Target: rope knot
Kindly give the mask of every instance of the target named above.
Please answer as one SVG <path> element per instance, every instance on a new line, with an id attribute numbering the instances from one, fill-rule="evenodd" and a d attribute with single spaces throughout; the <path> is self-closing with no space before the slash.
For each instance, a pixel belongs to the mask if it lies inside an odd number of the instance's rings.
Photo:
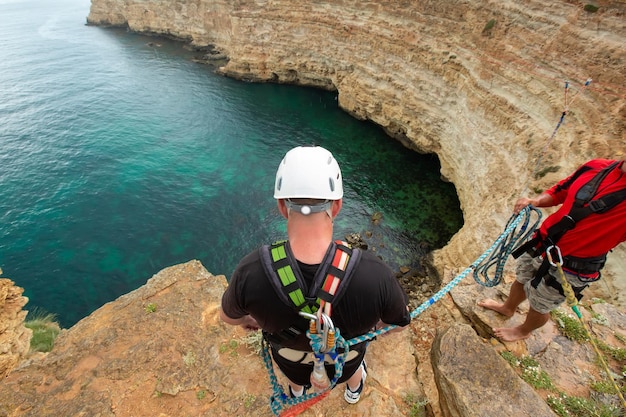
<path id="1" fill-rule="evenodd" d="M 312 333 L 309 331 L 307 331 L 306 334 L 309 339 L 309 343 L 313 351 L 316 356 L 322 352 L 325 348 L 324 339 L 323 335 L 319 333 Z"/>

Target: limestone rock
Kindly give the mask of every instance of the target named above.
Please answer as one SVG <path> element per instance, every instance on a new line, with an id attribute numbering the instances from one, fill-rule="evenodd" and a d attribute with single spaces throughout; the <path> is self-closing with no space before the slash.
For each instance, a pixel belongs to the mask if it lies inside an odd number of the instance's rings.
<path id="1" fill-rule="evenodd" d="M 541 416 L 546 417 L 555 415 L 550 408 L 537 393 L 513 372 L 508 363 L 489 346 L 480 339 L 469 325 L 459 324 L 438 333 L 431 350 L 435 379 L 440 391 L 440 401 L 444 417 L 522 416 Z M 480 363 L 480 367 L 475 366 Z"/>
<path id="2" fill-rule="evenodd" d="M 32 331 L 24 326 L 24 322 L 27 312 L 22 310 L 29 300 L 22 295 L 23 289 L 14 285 L 14 282 L 5 278 L 0 278 L 0 379 L 6 377 L 29 353 Z"/>
<path id="3" fill-rule="evenodd" d="M 494 288 L 488 288 L 475 284 L 460 286 L 452 290 L 451 294 L 455 304 L 481 338 L 493 340 L 495 351 L 507 350 L 519 358 L 529 357 L 536 361 L 557 388 L 570 396 L 589 397 L 589 385 L 606 377 L 605 369 L 599 365 L 597 355 L 591 343 L 573 341 L 561 334 L 555 321 L 549 320 L 547 324 L 533 332 L 528 339 L 514 342 L 499 342 L 492 339 L 494 327 L 512 327 L 522 323 L 528 310 L 528 301 L 523 302 L 513 317 L 507 318 L 493 311 L 478 306 L 477 301 L 488 297 L 502 302 L 508 292 L 508 283 Z M 578 307 L 590 336 L 613 348 L 624 349 L 626 345 L 624 342 L 626 333 L 626 313 L 615 306 L 606 303 L 594 302 L 585 295 Z M 569 316 L 573 322 L 581 321 L 568 305 L 562 305 L 556 310 L 560 315 Z M 612 362 L 605 351 L 602 358 L 610 365 L 612 374 L 620 375 L 620 362 Z M 617 398 L 615 394 L 611 400 L 617 406 Z"/>

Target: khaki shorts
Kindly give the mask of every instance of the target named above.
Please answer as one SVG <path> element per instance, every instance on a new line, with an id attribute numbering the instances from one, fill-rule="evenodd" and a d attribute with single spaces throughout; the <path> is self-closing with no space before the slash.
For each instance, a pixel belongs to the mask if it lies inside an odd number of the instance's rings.
<path id="1" fill-rule="evenodd" d="M 540 257 L 533 258 L 526 253 L 519 257 L 516 269 L 516 280 L 524 285 L 524 289 L 531 308 L 541 314 L 546 314 L 561 305 L 565 300 L 565 296 L 560 293 L 559 290 L 546 284 L 545 278 L 540 281 L 536 288 L 532 286 L 531 282 L 536 272 L 544 260 Z M 563 271 L 566 279 L 572 287 L 577 288 L 588 286 L 589 281 L 582 280 L 579 276 Z M 547 274 L 552 276 L 560 283 L 558 271 L 556 267 L 551 266 Z"/>

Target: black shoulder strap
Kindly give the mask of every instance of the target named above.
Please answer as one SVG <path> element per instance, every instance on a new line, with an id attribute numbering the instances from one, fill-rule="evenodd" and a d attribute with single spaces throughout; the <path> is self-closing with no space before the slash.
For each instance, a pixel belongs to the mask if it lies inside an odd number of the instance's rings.
<path id="1" fill-rule="evenodd" d="M 595 195 L 597 191 L 599 186 L 609 173 L 610 172 L 619 165 L 619 161 L 615 161 L 615 162 L 606 167 L 598 172 L 593 178 L 581 187 L 577 192 L 575 198 L 575 205 L 582 206 L 590 201 Z"/>
<path id="2" fill-rule="evenodd" d="M 265 245 L 260 248 L 260 256 L 264 269 L 269 280 L 274 287 L 276 293 L 283 303 L 292 306 L 298 311 L 303 311 L 309 313 L 313 313 L 310 306 L 304 295 L 308 289 L 298 265 L 293 256 L 287 241 L 279 241 L 269 245 Z"/>
<path id="3" fill-rule="evenodd" d="M 291 251 L 288 241 L 280 241 L 270 245 L 265 245 L 260 248 L 260 256 L 267 276 L 282 302 L 292 307 L 298 312 L 302 311 L 311 314 L 315 313 L 320 307 L 337 301 L 345 291 L 355 268 L 360 258 L 360 251 L 349 247 L 348 243 L 337 241 L 330 245 L 324 258 L 317 271 L 310 289 L 306 284 L 296 260 Z"/>

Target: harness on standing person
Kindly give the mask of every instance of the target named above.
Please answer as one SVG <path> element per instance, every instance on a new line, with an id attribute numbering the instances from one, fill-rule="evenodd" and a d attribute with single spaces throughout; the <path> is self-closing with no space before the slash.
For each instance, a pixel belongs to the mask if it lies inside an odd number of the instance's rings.
<path id="1" fill-rule="evenodd" d="M 269 245 L 265 245 L 260 248 L 260 255 L 266 274 L 282 302 L 291 307 L 299 314 L 308 317 L 315 315 L 319 316 L 323 313 L 330 318 L 332 305 L 343 296 L 361 256 L 359 249 L 351 248 L 348 243 L 338 240 L 332 242 L 310 285 L 305 280 L 287 241 L 279 241 Z M 276 333 L 265 333 L 264 336 L 273 343 L 280 344 L 296 338 L 309 329 L 309 321 L 301 320 Z"/>
<path id="2" fill-rule="evenodd" d="M 282 302 L 289 306 L 301 316 L 309 320 L 302 320 L 276 333 L 263 332 L 264 340 L 262 352 L 274 389 L 274 394 L 269 400 L 273 411 L 277 416 L 284 405 L 292 403 L 292 408 L 284 412 L 281 416 L 295 416 L 308 407 L 328 395 L 343 373 L 343 367 L 349 352 L 349 346 L 341 336 L 339 330 L 335 328 L 330 317 L 333 302 L 337 302 L 344 293 L 362 254 L 357 248 L 353 249 L 345 242 L 337 240 L 331 243 L 324 258 L 316 272 L 310 286 L 306 282 L 287 241 L 280 241 L 260 248 L 260 256 L 267 276 Z M 272 369 L 268 349 L 268 344 L 280 345 L 284 342 L 295 338 L 307 331 L 315 359 L 311 380 L 316 392 L 304 395 L 298 399 L 288 399 L 278 385 Z M 324 367 L 324 359 L 327 354 L 334 361 L 335 373 L 333 379 L 329 380 Z M 337 346 L 341 340 L 339 348 L 344 351 L 339 354 Z"/>
<path id="3" fill-rule="evenodd" d="M 611 171 L 619 166 L 620 161 L 616 161 L 598 172 L 595 176 L 580 188 L 576 194 L 574 203 L 568 214 L 564 216 L 547 230 L 545 238 L 537 231 L 535 236 L 512 252 L 513 257 L 517 258 L 525 252 L 534 257 L 544 254 L 556 248 L 558 250 L 557 243 L 566 232 L 573 229 L 577 223 L 591 214 L 601 214 L 613 208 L 626 199 L 626 188 L 612 192 L 599 198 L 593 199 L 601 183 Z M 586 258 L 579 258 L 570 255 L 563 257 L 563 267 L 580 275 L 594 274 L 602 269 L 606 261 L 606 253 L 596 257 Z M 550 267 L 549 256 L 544 256 L 543 262 L 536 272 L 531 284 L 536 288 L 547 273 Z M 583 173 L 592 168 L 588 166 L 583 166 L 573 174 L 564 187 L 568 187 Z M 554 277 L 548 276 L 545 282 L 565 295 L 561 284 Z M 581 292 L 586 286 L 573 288 L 575 294 L 579 301 L 582 297 Z"/>

